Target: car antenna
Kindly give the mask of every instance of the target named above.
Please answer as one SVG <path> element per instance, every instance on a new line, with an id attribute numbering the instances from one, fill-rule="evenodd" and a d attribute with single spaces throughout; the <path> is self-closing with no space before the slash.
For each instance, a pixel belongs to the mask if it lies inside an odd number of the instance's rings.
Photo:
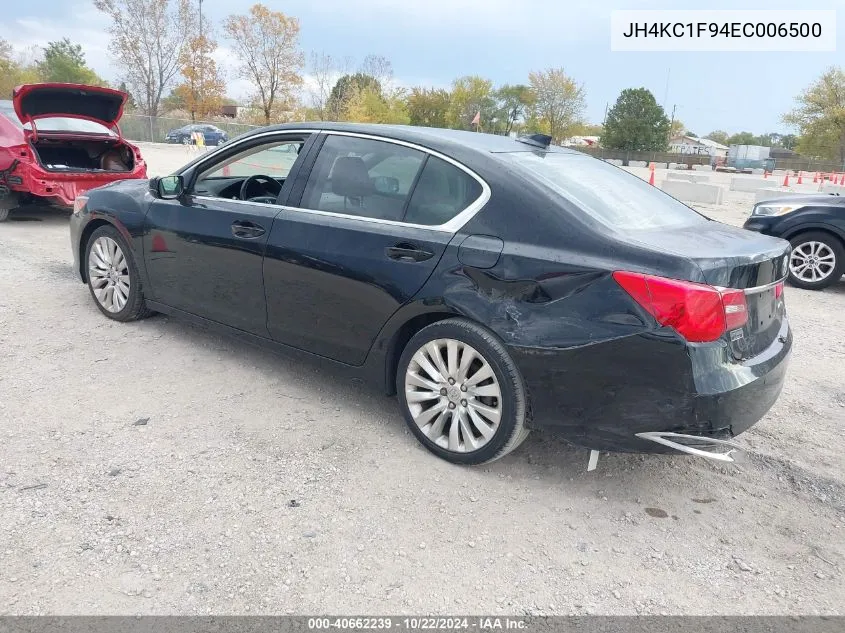
<path id="1" fill-rule="evenodd" d="M 540 134 L 535 134 L 531 135 L 524 135 L 515 139 L 519 142 L 534 146 L 539 148 L 546 149 L 549 147 L 553 139 L 550 135 Z"/>

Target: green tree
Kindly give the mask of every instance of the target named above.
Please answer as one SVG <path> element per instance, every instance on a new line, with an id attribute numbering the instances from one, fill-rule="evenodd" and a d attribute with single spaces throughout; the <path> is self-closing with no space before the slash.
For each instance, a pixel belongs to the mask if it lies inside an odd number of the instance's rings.
<path id="1" fill-rule="evenodd" d="M 495 109 L 495 102 L 493 98 L 493 85 L 491 80 L 476 76 L 464 76 L 453 81 L 447 118 L 448 126 L 455 129 L 475 129 L 472 122 L 476 114 L 480 113 L 480 121 L 478 129 L 485 130 L 485 124 L 491 120 Z"/>
<path id="2" fill-rule="evenodd" d="M 793 134 L 786 134 L 781 137 L 780 142 L 781 146 L 787 149 L 791 150 L 795 150 L 799 140 L 797 136 Z"/>
<path id="3" fill-rule="evenodd" d="M 744 131 L 731 135 L 727 140 L 726 145 L 759 145 L 759 138 L 751 132 Z"/>
<path id="4" fill-rule="evenodd" d="M 799 129 L 801 138 L 797 145 L 798 151 L 802 154 L 836 160 L 845 163 L 845 72 L 839 67 L 831 67 L 817 80 L 797 97 L 795 109 L 783 116 L 783 122 Z"/>
<path id="5" fill-rule="evenodd" d="M 92 69 L 87 66 L 81 45 L 72 43 L 67 37 L 59 41 L 50 42 L 44 50 L 43 59 L 36 64 L 41 80 L 48 82 L 57 82 L 93 85 L 105 85 L 105 81 L 100 78 Z"/>
<path id="6" fill-rule="evenodd" d="M 354 99 L 360 99 L 363 95 L 368 98 L 372 95 L 382 96 L 382 85 L 373 77 L 363 73 L 342 75 L 334 85 L 325 106 L 326 115 L 329 120 L 345 120 L 350 102 Z"/>
<path id="7" fill-rule="evenodd" d="M 553 68 L 529 73 L 529 84 L 531 92 L 531 102 L 527 109 L 528 117 L 528 125 L 532 130 L 549 134 L 558 143 L 569 136 L 576 125 L 582 121 L 586 106 L 584 89 L 565 73 L 562 68 Z"/>
<path id="8" fill-rule="evenodd" d="M 448 127 L 448 117 L 451 96 L 448 90 L 440 89 L 430 89 L 415 87 L 411 91 L 407 98 L 407 107 L 410 125 L 444 128 Z"/>
<path id="9" fill-rule="evenodd" d="M 616 102 L 608 113 L 602 138 L 602 145 L 609 148 L 633 151 L 657 151 L 666 149 L 669 134 L 670 122 L 663 109 L 656 101 L 652 93 L 644 88 L 629 88 L 622 91 Z"/>
<path id="10" fill-rule="evenodd" d="M 706 135 L 704 138 L 711 140 L 724 145 L 728 145 L 728 141 L 729 137 L 728 133 L 722 130 L 715 130 Z"/>
<path id="11" fill-rule="evenodd" d="M 498 111 L 495 118 L 497 125 L 496 131 L 506 135 L 510 134 L 516 124 L 524 118 L 529 107 L 533 106 L 535 102 L 535 95 L 527 85 L 506 85 L 497 90 L 494 96 L 498 104 Z"/>

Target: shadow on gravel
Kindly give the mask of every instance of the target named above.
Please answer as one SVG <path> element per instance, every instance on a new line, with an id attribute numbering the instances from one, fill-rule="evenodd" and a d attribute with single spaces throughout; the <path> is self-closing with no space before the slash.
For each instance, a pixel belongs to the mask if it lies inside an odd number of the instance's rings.
<path id="1" fill-rule="evenodd" d="M 45 222 L 55 224 L 66 223 L 71 214 L 71 210 L 66 208 L 47 205 L 35 204 L 28 205 L 11 210 L 7 222 Z"/>

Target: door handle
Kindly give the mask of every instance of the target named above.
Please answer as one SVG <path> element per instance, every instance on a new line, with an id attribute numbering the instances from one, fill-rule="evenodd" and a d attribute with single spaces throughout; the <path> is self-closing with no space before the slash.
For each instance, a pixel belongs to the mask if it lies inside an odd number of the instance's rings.
<path id="1" fill-rule="evenodd" d="M 411 244 L 400 244 L 395 246 L 386 248 L 385 252 L 388 258 L 399 261 L 414 262 L 419 262 L 427 260 L 433 257 L 434 253 L 418 248 Z"/>
<path id="2" fill-rule="evenodd" d="M 262 236 L 266 231 L 264 228 L 257 224 L 246 221 L 235 221 L 231 226 L 232 234 L 236 237 L 246 239 L 253 239 Z"/>

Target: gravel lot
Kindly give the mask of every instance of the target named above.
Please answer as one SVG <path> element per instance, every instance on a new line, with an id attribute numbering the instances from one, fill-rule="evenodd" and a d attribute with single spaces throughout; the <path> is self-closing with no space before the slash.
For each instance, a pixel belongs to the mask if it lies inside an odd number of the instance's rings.
<path id="1" fill-rule="evenodd" d="M 33 208 L 0 228 L 0 614 L 489 613 L 516 614 L 845 614 L 845 443 L 842 438 L 845 415 L 845 281 L 820 294 L 788 288 L 787 303 L 795 331 L 795 348 L 785 391 L 773 410 L 740 440 L 749 447 L 743 464 L 726 466 L 682 456 L 601 455 L 597 471 L 585 473 L 588 453 L 546 433 L 536 433 L 515 453 L 489 467 L 470 469 L 449 465 L 424 451 L 406 429 L 394 400 L 327 367 L 282 357 L 161 316 L 131 324 L 116 324 L 101 316 L 72 271 L 66 213 Z M 728 192 L 726 205 L 702 210 L 720 220 L 740 225 L 750 208 L 753 195 Z M 165 173 L 188 159 L 185 148 L 144 147 L 154 173 Z"/>

